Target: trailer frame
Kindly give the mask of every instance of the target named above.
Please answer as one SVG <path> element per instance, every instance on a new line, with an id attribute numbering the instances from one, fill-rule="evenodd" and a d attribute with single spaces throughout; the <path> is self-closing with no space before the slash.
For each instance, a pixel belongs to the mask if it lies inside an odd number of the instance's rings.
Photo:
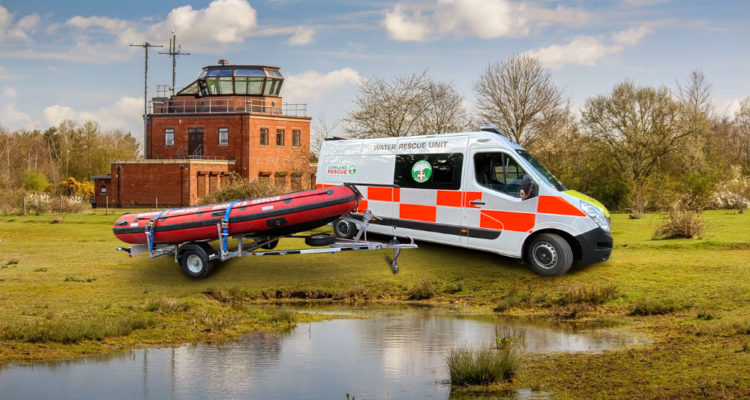
<path id="1" fill-rule="evenodd" d="M 340 217 L 357 226 L 358 231 L 355 237 L 351 239 L 337 238 L 331 235 L 288 235 L 228 234 L 225 220 L 217 224 L 218 238 L 205 239 L 174 244 L 153 244 L 153 225 L 146 226 L 145 233 L 148 242 L 144 244 L 136 244 L 129 247 L 117 247 L 116 250 L 126 252 L 131 257 L 147 252 L 151 259 L 173 254 L 175 262 L 183 266 L 184 272 L 189 276 L 195 278 L 204 278 L 209 273 L 194 275 L 185 270 L 186 260 L 182 259 L 187 249 L 203 248 L 206 258 L 203 262 L 225 261 L 235 258 L 250 256 L 263 256 L 305 254 L 334 254 L 347 251 L 368 251 L 389 249 L 393 250 L 393 256 L 389 263 L 392 271 L 395 275 L 399 271 L 398 260 L 402 249 L 413 249 L 418 247 L 413 238 L 408 237 L 408 243 L 401 243 L 395 235 L 389 242 L 372 241 L 368 240 L 366 229 L 371 220 L 378 219 L 372 215 L 371 210 L 366 210 L 362 216 L 355 218 L 348 214 Z M 286 238 L 304 238 L 307 245 L 316 247 L 281 250 L 273 250 L 280 240 Z M 237 240 L 237 246 L 230 249 L 227 242 L 230 237 Z M 325 244 L 317 245 L 311 240 L 312 236 L 317 236 Z M 209 243 L 218 239 L 219 249 L 213 249 Z M 262 248 L 267 250 L 258 250 Z"/>

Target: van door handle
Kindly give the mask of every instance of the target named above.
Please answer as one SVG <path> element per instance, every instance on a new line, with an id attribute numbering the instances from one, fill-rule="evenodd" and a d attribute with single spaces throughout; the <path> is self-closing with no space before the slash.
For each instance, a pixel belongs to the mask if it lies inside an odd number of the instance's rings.
<path id="1" fill-rule="evenodd" d="M 469 202 L 471 205 L 480 206 L 485 205 L 485 202 L 481 201 L 471 201 Z"/>

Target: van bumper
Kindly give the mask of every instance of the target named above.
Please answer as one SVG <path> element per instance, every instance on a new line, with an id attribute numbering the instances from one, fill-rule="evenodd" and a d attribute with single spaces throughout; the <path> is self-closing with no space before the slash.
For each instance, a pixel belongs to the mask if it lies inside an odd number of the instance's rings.
<path id="1" fill-rule="evenodd" d="M 608 260 L 611 254 L 613 245 L 613 239 L 611 235 L 600 228 L 597 228 L 575 237 L 580 245 L 581 253 L 581 258 L 575 261 L 579 265 L 587 265 Z"/>

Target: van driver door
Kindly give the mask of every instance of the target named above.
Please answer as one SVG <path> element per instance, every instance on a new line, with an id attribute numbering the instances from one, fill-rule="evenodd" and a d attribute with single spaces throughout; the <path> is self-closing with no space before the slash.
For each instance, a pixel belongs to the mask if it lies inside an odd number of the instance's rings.
<path id="1" fill-rule="evenodd" d="M 538 198 L 521 199 L 521 184 L 526 172 L 511 150 L 470 146 L 468 168 L 464 176 L 467 184 L 467 189 L 463 212 L 464 223 L 468 230 L 467 246 L 513 256 L 521 256 L 523 242 L 535 225 Z"/>

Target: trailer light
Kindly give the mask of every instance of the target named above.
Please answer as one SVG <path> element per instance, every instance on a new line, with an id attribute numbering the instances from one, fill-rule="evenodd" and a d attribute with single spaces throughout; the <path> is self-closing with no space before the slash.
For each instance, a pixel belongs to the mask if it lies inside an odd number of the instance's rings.
<path id="1" fill-rule="evenodd" d="M 609 221 L 606 217 L 603 211 L 598 207 L 592 204 L 585 201 L 581 200 L 581 209 L 591 218 L 597 223 L 597 225 L 606 232 L 610 232 L 610 226 Z"/>

